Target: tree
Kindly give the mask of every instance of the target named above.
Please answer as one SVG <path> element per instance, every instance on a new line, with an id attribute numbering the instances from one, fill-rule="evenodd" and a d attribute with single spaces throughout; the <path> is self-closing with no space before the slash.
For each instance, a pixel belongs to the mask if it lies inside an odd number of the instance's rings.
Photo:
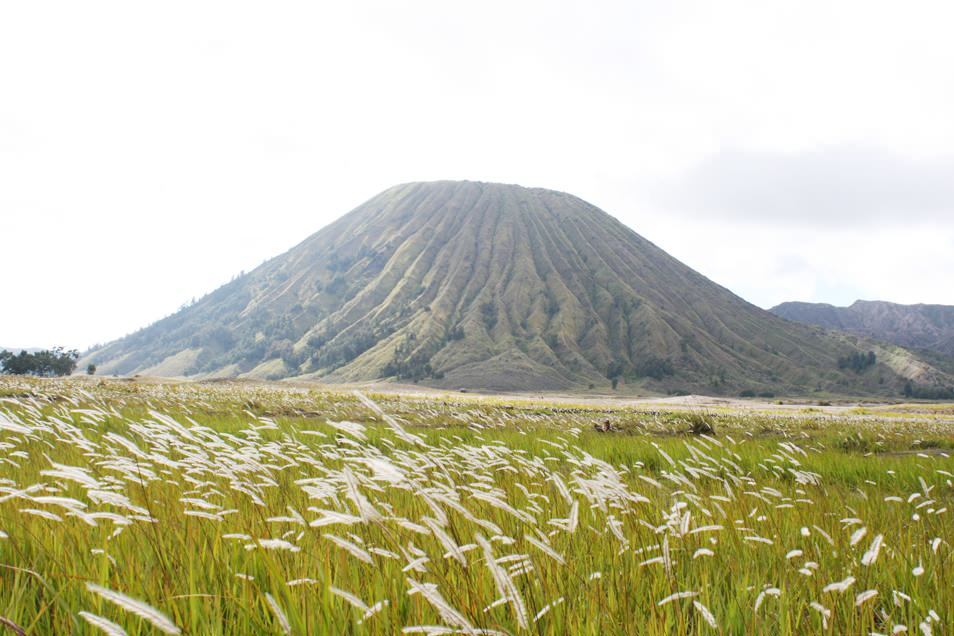
<path id="1" fill-rule="evenodd" d="M 491 332 L 494 328 L 498 320 L 497 313 L 497 309 L 494 303 L 488 301 L 483 303 L 480 307 L 481 317 L 488 332 Z"/>
<path id="2" fill-rule="evenodd" d="M 96 372 L 96 365 L 91 363 L 87 365 L 86 371 L 87 375 L 93 376 Z"/>
<path id="3" fill-rule="evenodd" d="M 30 353 L 23 351 L 16 355 L 9 351 L 0 352 L 0 372 L 18 375 L 32 375 L 46 377 L 70 375 L 76 369 L 76 361 L 79 357 L 79 352 L 75 350 L 65 350 L 61 347 L 55 347 L 51 350 L 46 350 Z"/>
<path id="4" fill-rule="evenodd" d="M 838 358 L 838 367 L 841 369 L 851 369 L 857 373 L 861 373 L 868 368 L 874 366 L 877 360 L 875 352 L 870 351 L 866 353 L 860 352 L 855 352 Z"/>

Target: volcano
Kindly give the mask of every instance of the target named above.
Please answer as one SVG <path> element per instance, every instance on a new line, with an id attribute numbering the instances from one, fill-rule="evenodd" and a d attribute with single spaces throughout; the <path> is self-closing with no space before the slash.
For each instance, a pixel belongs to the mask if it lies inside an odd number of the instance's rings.
<path id="1" fill-rule="evenodd" d="M 411 381 L 438 387 L 492 390 L 568 390 L 620 386 L 659 392 L 759 393 L 780 392 L 892 393 L 907 380 L 944 381 L 943 374 L 904 349 L 784 320 L 743 300 L 672 257 L 600 209 L 572 195 L 551 190 L 490 183 L 446 181 L 402 184 L 384 191 L 286 252 L 151 326 L 88 353 L 81 362 L 96 364 L 100 373 L 194 377 L 301 378 L 326 382 Z M 841 368 L 838 359 L 877 348 L 877 362 L 862 371 Z"/>

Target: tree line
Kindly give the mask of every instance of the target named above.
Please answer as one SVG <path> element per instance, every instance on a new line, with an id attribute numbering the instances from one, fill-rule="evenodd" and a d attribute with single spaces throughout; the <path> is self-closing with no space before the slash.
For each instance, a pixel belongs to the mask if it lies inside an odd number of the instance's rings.
<path id="1" fill-rule="evenodd" d="M 71 374 L 76 368 L 79 355 L 78 349 L 66 350 L 62 347 L 55 347 L 50 350 L 44 350 L 31 353 L 24 350 L 16 354 L 7 350 L 0 352 L 0 372 L 7 374 L 20 375 L 30 375 L 46 377 L 63 376 Z"/>

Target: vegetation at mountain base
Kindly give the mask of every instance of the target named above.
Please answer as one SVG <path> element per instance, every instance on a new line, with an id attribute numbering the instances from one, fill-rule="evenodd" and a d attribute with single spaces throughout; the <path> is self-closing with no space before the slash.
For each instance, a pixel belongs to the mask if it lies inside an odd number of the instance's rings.
<path id="1" fill-rule="evenodd" d="M 49 377 L 70 375 L 76 368 L 80 353 L 76 350 L 66 350 L 62 347 L 54 347 L 53 349 L 30 352 L 23 350 L 16 354 L 8 350 L 0 351 L 0 373 L 16 375 L 31 375 Z"/>
<path id="2" fill-rule="evenodd" d="M 903 394 L 906 398 L 911 398 L 929 400 L 950 400 L 954 399 L 954 387 L 949 386 L 947 387 L 931 387 L 919 386 L 909 382 L 904 385 Z"/>
<path id="3" fill-rule="evenodd" d="M 448 388 L 538 391 L 617 388 L 622 392 L 736 394 L 744 390 L 766 393 L 900 394 L 907 380 L 925 387 L 949 385 L 954 374 L 896 346 L 873 344 L 857 336 L 830 333 L 781 319 L 750 304 L 676 260 L 595 206 L 563 192 L 509 185 L 466 182 L 407 183 L 386 190 L 288 251 L 149 327 L 86 354 L 81 364 L 96 364 L 100 373 L 191 377 L 294 378 L 336 383 L 388 379 Z M 838 362 L 872 350 L 878 361 L 860 371 Z"/>

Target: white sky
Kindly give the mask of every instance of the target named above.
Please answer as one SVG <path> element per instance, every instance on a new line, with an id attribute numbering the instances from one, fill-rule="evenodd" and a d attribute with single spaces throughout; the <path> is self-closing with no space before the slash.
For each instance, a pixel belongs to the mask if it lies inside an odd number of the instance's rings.
<path id="1" fill-rule="evenodd" d="M 86 346 L 113 339 L 144 326 L 276 255 L 387 187 L 405 181 L 444 179 L 498 181 L 567 191 L 589 200 L 715 281 L 764 308 L 789 299 L 847 304 L 858 298 L 954 304 L 954 6 L 947 2 L 556 2 L 204 2 L 36 2 L 0 3 L 0 236 L 3 253 L 0 346 Z"/>

